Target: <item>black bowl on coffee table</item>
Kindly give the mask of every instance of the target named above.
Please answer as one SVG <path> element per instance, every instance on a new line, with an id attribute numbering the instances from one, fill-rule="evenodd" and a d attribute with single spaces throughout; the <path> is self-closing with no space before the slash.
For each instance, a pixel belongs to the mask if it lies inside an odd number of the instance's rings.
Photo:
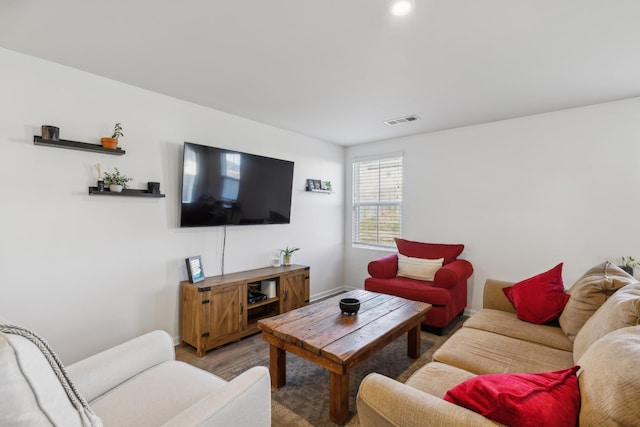
<path id="1" fill-rule="evenodd" d="M 343 314 L 348 315 L 356 315 L 360 307 L 360 301 L 355 298 L 342 298 L 339 303 L 340 308 Z"/>

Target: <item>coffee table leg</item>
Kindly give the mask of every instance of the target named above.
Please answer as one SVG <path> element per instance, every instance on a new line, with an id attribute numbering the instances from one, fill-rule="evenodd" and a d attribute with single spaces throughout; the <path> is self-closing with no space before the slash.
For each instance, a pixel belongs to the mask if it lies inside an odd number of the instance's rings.
<path id="1" fill-rule="evenodd" d="M 408 356 L 414 359 L 420 357 L 420 323 L 418 326 L 408 331 Z"/>
<path id="2" fill-rule="evenodd" d="M 349 413 L 349 373 L 347 372 L 341 375 L 330 371 L 330 420 L 338 424 L 343 425 L 347 420 Z"/>
<path id="3" fill-rule="evenodd" d="M 270 345 L 270 369 L 271 385 L 277 388 L 284 386 L 286 383 L 286 354 L 285 350 L 279 348 L 273 345 Z"/>

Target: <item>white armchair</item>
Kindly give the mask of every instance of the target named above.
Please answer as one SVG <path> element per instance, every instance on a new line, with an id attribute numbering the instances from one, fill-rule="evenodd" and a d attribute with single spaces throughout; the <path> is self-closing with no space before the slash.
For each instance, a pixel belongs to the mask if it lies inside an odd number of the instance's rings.
<path id="1" fill-rule="evenodd" d="M 93 425 L 116 426 L 269 426 L 271 422 L 270 382 L 268 368 L 254 367 L 228 382 L 208 372 L 176 360 L 171 336 L 163 331 L 153 331 L 66 367 L 67 373 L 90 408 L 100 419 Z M 88 423 L 78 409 L 73 406 L 53 368 L 38 346 L 23 336 L 2 332 L 0 327 L 0 377 L 3 381 L 0 391 L 0 425 L 50 425 L 81 426 Z"/>

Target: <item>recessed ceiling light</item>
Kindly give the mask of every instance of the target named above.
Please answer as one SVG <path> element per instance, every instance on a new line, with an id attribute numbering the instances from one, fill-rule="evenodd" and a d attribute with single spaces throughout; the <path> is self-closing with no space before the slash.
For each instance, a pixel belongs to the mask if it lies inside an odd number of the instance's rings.
<path id="1" fill-rule="evenodd" d="M 409 13 L 414 9 L 415 5 L 415 0 L 391 0 L 390 9 L 390 13 L 396 16 L 401 16 L 405 15 Z"/>

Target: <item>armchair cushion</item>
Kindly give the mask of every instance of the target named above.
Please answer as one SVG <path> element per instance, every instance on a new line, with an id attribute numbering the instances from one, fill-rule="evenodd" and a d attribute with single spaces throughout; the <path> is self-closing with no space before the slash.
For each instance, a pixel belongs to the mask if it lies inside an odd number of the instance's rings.
<path id="1" fill-rule="evenodd" d="M 440 244 L 417 242 L 399 238 L 395 238 L 396 245 L 399 253 L 406 256 L 415 258 L 432 259 L 444 258 L 444 263 L 445 265 L 453 261 L 461 254 L 464 249 L 464 245 L 460 244 Z"/>

